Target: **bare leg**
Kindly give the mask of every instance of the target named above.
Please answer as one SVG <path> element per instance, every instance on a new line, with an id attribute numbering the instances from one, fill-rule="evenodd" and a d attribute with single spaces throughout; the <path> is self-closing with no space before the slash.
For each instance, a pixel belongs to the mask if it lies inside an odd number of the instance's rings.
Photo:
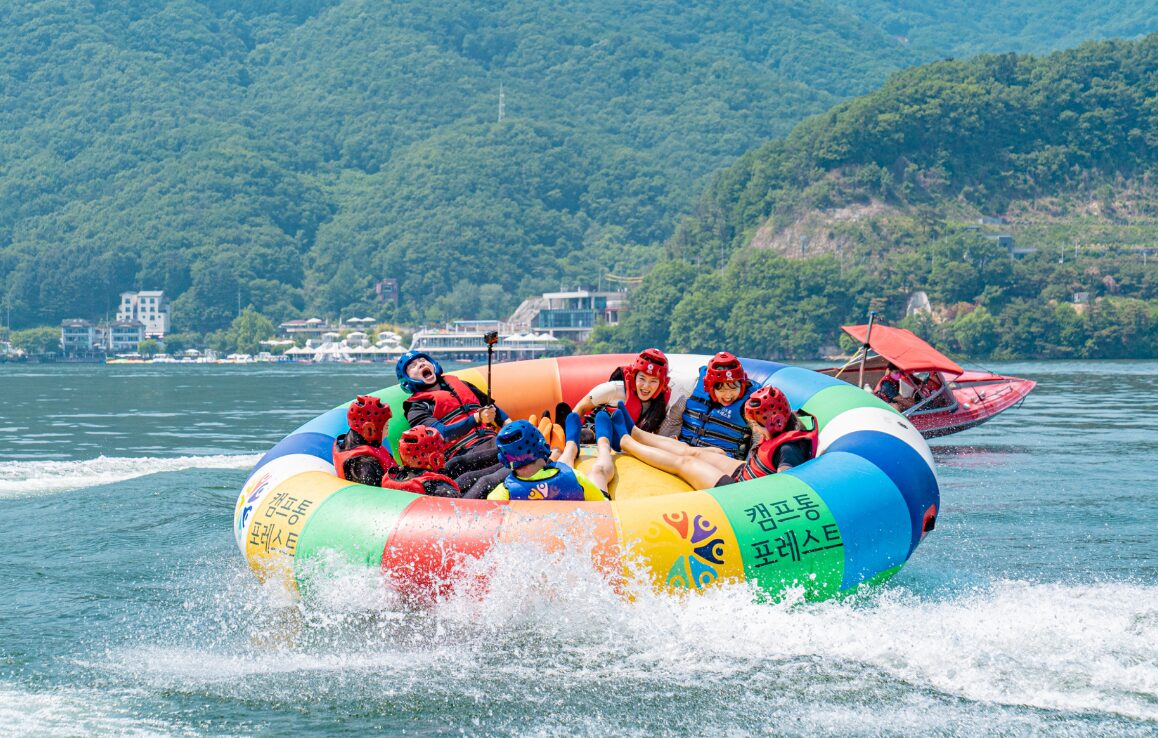
<path id="1" fill-rule="evenodd" d="M 691 447 L 681 441 L 642 430 L 637 426 L 633 426 L 629 434 L 631 438 L 641 444 L 654 448 L 665 450 L 671 453 L 679 454 L 686 453 Z"/>
<path id="2" fill-rule="evenodd" d="M 650 446 L 638 441 L 633 430 L 632 435 L 623 437 L 620 442 L 622 449 L 627 453 L 654 467 L 679 476 L 696 489 L 713 488 L 721 476 L 732 473 L 743 463 L 728 457 L 714 454 L 709 457 L 701 457 Z"/>
<path id="3" fill-rule="evenodd" d="M 683 456 L 702 459 L 712 462 L 719 460 L 728 461 L 734 461 L 721 449 L 709 446 L 701 447 L 694 447 L 675 439 L 645 431 L 636 426 L 630 431 L 630 437 L 634 440 L 648 446 Z"/>
<path id="4" fill-rule="evenodd" d="M 580 449 L 578 444 L 568 440 L 561 453 L 557 458 L 558 461 L 574 468 L 574 466 L 579 454 Z"/>
<path id="5" fill-rule="evenodd" d="M 609 438 L 601 437 L 597 439 L 597 456 L 594 465 L 588 470 L 587 475 L 590 480 L 605 493 L 609 491 L 609 484 L 615 479 L 616 471 L 612 458 L 612 451 Z"/>

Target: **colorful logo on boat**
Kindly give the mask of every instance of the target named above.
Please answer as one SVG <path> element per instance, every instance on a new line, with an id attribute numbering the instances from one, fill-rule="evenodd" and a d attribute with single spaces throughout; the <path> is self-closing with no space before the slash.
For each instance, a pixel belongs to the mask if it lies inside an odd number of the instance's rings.
<path id="1" fill-rule="evenodd" d="M 666 576 L 666 584 L 672 587 L 686 589 L 702 589 L 719 577 L 719 566 L 724 565 L 725 540 L 721 537 L 714 537 L 719 528 L 703 515 L 690 516 L 685 511 L 663 514 L 663 521 L 683 540 L 685 552 L 677 556 Z"/>
<path id="2" fill-rule="evenodd" d="M 262 496 L 270 487 L 273 473 L 266 471 L 244 487 L 239 498 L 235 515 L 235 537 L 240 545 L 245 535 L 251 516 Z"/>

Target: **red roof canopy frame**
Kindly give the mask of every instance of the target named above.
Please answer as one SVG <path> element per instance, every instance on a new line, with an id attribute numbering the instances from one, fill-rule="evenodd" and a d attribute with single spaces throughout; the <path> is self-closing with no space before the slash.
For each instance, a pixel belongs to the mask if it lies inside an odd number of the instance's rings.
<path id="1" fill-rule="evenodd" d="M 909 372 L 941 371 L 954 376 L 964 373 L 964 369 L 910 331 L 903 329 L 874 324 L 869 339 L 870 348 L 899 368 Z M 842 330 L 861 344 L 864 345 L 868 324 L 852 326 L 842 326 Z"/>

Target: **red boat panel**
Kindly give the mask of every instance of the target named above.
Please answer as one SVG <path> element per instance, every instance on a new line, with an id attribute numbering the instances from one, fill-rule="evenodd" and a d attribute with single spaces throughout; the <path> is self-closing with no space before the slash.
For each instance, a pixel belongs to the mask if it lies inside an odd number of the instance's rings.
<path id="1" fill-rule="evenodd" d="M 869 344 L 874 351 L 905 371 L 914 372 L 941 371 L 953 376 L 962 374 L 964 369 L 920 338 L 908 330 L 873 324 Z M 842 330 L 859 342 L 864 344 L 868 325 L 842 326 Z"/>
<path id="2" fill-rule="evenodd" d="M 909 419 L 925 437 L 930 437 L 946 435 L 973 427 L 1020 403 L 1036 385 L 1035 381 L 1014 377 L 1008 377 L 981 372 L 969 371 L 958 378 L 951 387 L 957 406 L 934 412 L 913 414 Z"/>

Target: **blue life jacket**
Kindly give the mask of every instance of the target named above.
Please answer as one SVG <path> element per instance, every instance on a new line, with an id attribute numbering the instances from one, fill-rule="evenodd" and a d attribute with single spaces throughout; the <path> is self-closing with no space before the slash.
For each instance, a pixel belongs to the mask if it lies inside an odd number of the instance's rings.
<path id="1" fill-rule="evenodd" d="M 752 436 L 751 431 L 743 415 L 744 404 L 757 387 L 749 381 L 743 395 L 730 405 L 723 406 L 715 402 L 703 388 L 703 380 L 707 367 L 702 367 L 693 394 L 687 398 L 678 439 L 691 446 L 712 446 L 724 450 L 727 455 L 735 459 L 744 460 L 751 444 Z"/>
<path id="2" fill-rule="evenodd" d="M 559 465 L 549 462 L 543 471 L 549 473 L 541 478 L 531 480 L 519 478 L 513 471 L 503 482 L 509 493 L 509 500 L 558 500 L 583 501 L 585 498 L 583 489 L 571 468 L 565 465 Z"/>

